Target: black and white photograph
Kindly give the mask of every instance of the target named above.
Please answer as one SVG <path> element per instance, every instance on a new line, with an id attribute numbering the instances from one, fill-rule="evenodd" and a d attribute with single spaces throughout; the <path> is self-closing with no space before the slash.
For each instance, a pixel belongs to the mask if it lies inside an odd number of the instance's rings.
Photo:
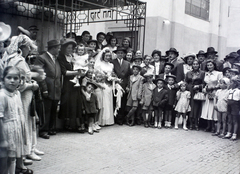
<path id="1" fill-rule="evenodd" d="M 0 0 L 0 174 L 145 174 L 240 174 L 240 9 L 240 0 Z"/>

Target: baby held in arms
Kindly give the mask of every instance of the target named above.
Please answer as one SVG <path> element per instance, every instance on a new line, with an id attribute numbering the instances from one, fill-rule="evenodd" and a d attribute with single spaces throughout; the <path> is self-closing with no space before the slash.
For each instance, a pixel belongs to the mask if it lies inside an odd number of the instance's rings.
<path id="1" fill-rule="evenodd" d="M 73 70 L 75 70 L 87 72 L 88 70 L 88 54 L 86 54 L 85 47 L 83 46 L 77 46 L 76 51 L 76 53 L 74 55 Z M 75 83 L 74 87 L 79 87 L 80 85 L 79 80 L 81 76 L 79 75 L 77 75 L 73 78 L 75 79 L 69 80 L 74 83 Z"/>

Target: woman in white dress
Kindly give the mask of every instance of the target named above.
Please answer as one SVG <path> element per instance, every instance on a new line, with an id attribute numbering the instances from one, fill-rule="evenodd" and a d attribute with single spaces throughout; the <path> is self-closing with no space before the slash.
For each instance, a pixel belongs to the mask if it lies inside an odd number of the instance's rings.
<path id="1" fill-rule="evenodd" d="M 217 121 L 217 113 L 215 109 L 214 111 L 214 97 L 215 93 L 218 88 L 218 82 L 223 76 L 222 72 L 218 71 L 216 71 L 216 65 L 213 61 L 209 60 L 208 60 L 206 64 L 206 71 L 204 81 L 206 84 L 206 85 L 203 90 L 206 94 L 206 99 L 203 103 L 201 118 L 207 120 L 207 128 L 204 130 L 206 131 L 210 131 L 210 128 L 212 132 L 216 131 L 214 130 L 215 126 L 214 125 L 214 121 Z M 212 126 L 212 130 L 211 128 Z"/>
<path id="2" fill-rule="evenodd" d="M 103 108 L 101 111 L 99 118 L 99 124 L 102 126 L 106 125 L 110 125 L 114 124 L 113 105 L 113 90 L 112 85 L 110 81 L 111 81 L 113 77 L 112 78 L 113 69 L 113 65 L 110 61 L 112 57 L 112 54 L 110 50 L 106 47 L 100 52 L 99 53 L 96 57 L 95 69 L 104 73 L 106 78 L 105 82 L 103 86 L 104 87 L 103 92 Z"/>

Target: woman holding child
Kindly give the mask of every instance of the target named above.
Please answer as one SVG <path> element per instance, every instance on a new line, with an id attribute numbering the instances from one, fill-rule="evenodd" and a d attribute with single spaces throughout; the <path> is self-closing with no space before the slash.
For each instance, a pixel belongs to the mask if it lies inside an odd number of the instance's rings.
<path id="1" fill-rule="evenodd" d="M 81 75 L 82 73 L 81 71 L 73 70 L 74 58 L 73 54 L 73 50 L 76 45 L 75 41 L 71 39 L 63 39 L 62 42 L 61 51 L 58 57 L 58 58 L 63 76 L 63 83 L 60 108 L 59 114 L 59 118 L 64 119 L 65 119 L 65 127 L 67 130 L 71 130 L 77 128 L 77 132 L 83 133 L 84 131 L 84 123 L 82 115 L 82 108 L 80 88 L 78 87 L 74 87 L 75 84 L 70 81 L 71 80 L 77 75 Z"/>

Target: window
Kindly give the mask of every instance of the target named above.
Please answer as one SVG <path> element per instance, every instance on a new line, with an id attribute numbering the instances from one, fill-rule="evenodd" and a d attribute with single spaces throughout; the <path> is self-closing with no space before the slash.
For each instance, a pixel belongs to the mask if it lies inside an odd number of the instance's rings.
<path id="1" fill-rule="evenodd" d="M 209 0 L 186 0 L 185 3 L 185 13 L 192 16 L 202 19 L 207 20 L 209 19 Z"/>

